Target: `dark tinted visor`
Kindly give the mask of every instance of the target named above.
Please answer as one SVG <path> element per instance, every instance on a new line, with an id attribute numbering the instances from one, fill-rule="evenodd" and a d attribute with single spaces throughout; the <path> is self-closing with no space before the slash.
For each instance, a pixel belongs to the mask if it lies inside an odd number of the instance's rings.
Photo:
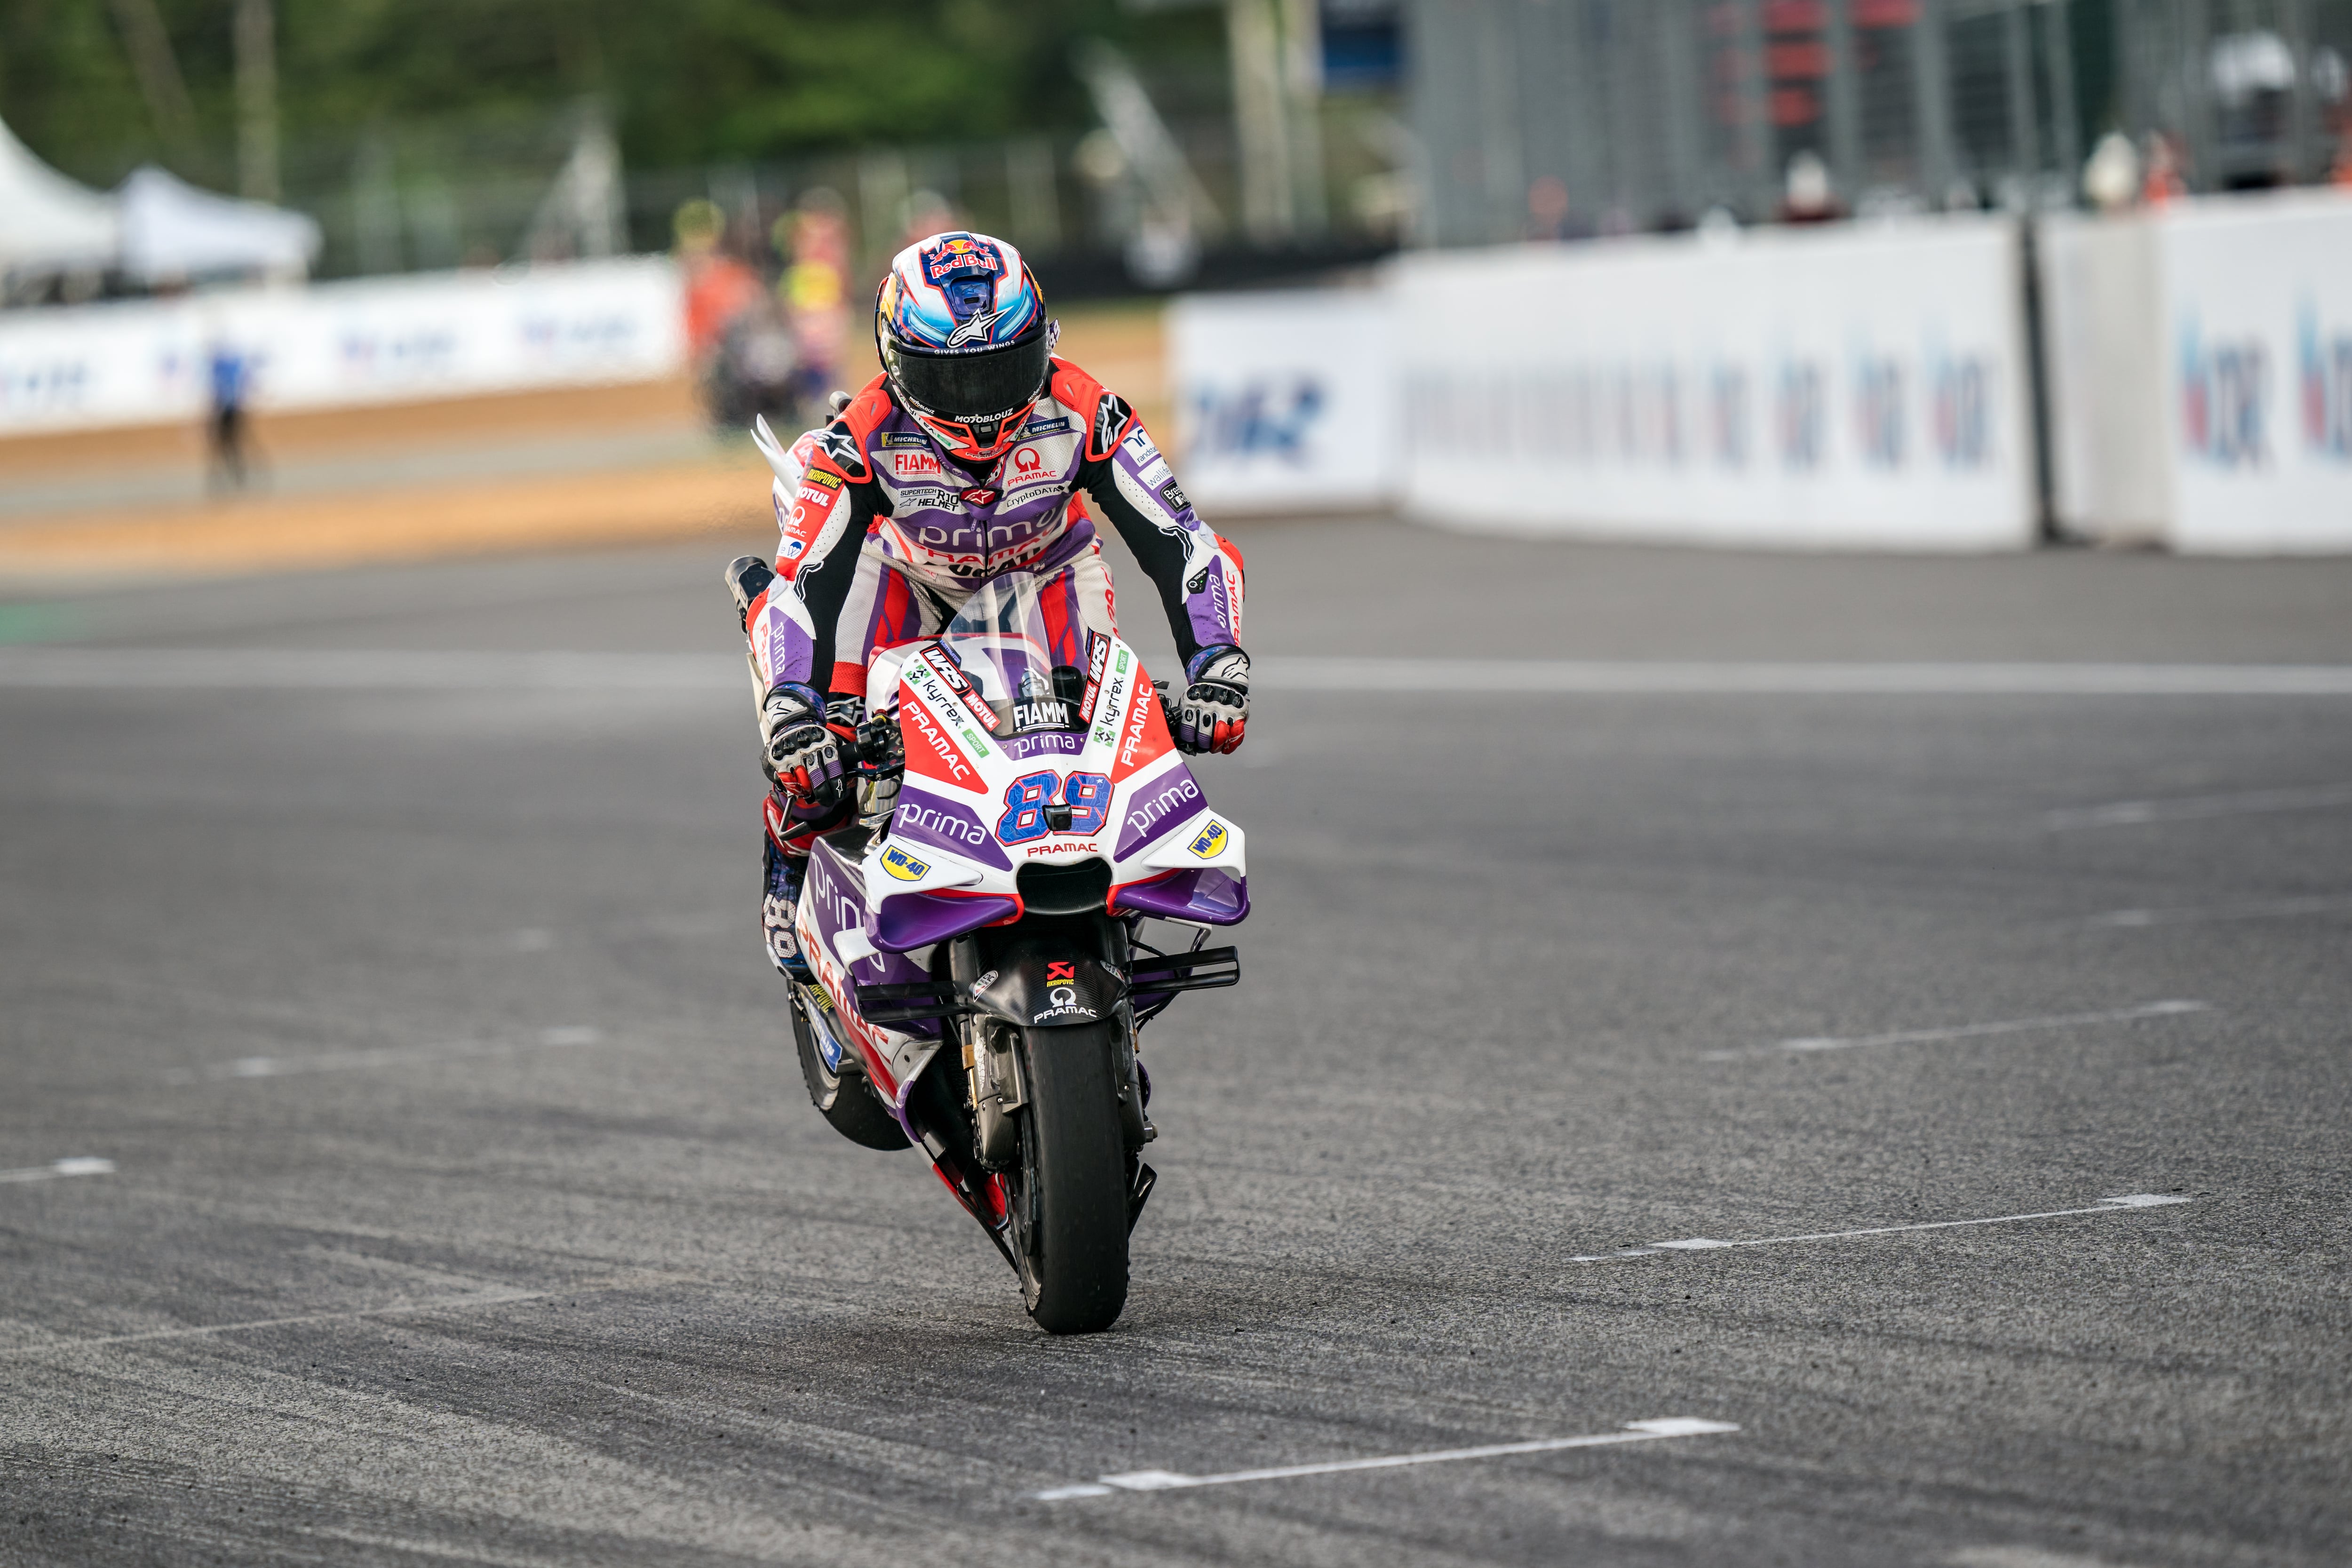
<path id="1" fill-rule="evenodd" d="M 1041 321 L 1033 333 L 1007 347 L 981 353 L 959 354 L 927 354 L 903 344 L 893 344 L 894 371 L 901 388 L 924 412 L 956 420 L 981 421 L 1007 416 L 1034 399 L 1047 378 L 1051 337 Z"/>

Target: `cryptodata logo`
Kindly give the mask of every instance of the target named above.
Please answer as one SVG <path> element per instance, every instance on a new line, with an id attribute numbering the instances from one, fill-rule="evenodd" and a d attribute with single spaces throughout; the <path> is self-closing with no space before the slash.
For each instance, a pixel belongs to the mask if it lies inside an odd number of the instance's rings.
<path id="1" fill-rule="evenodd" d="M 2268 360 L 2261 342 L 2249 338 L 2205 343 L 2193 319 L 2182 327 L 2179 363 L 2181 438 L 2186 450 L 2220 468 L 2259 467 L 2268 459 Z"/>
<path id="2" fill-rule="evenodd" d="M 2306 300 L 2298 324 L 2302 418 L 2305 445 L 2312 452 L 2341 461 L 2352 461 L 2352 331 L 2338 331 L 2332 336 L 2326 335 L 2315 307 Z"/>

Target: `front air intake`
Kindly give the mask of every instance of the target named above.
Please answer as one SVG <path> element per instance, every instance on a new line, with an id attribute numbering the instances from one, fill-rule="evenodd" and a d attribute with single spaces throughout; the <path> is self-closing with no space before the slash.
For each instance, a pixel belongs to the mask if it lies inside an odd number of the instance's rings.
<path id="1" fill-rule="evenodd" d="M 1111 883 L 1110 865 L 1099 858 L 1067 865 L 1024 864 L 1017 876 L 1017 888 L 1026 913 L 1044 915 L 1081 914 L 1104 909 Z"/>

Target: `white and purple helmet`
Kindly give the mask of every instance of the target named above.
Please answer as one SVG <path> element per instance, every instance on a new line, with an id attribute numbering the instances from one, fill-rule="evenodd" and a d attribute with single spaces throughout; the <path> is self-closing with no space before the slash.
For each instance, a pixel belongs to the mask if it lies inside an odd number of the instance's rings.
<path id="1" fill-rule="evenodd" d="M 966 231 L 952 231 L 929 237 L 899 253 L 879 289 L 876 323 L 877 351 L 897 398 L 948 451 L 968 459 L 997 458 L 1012 445 L 1024 417 L 1045 391 L 1058 325 L 1047 319 L 1041 289 L 1016 248 L 1003 241 Z"/>

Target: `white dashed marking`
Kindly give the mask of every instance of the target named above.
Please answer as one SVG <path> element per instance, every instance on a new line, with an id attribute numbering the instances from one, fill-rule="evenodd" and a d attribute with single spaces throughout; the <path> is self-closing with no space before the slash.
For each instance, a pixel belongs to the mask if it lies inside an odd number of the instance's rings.
<path id="1" fill-rule="evenodd" d="M 1615 1433 L 1500 1444 L 1362 1459 L 1324 1462 L 1196 1476 L 1161 1470 L 1142 1470 L 1099 1477 L 1097 1481 L 1056 1488 L 1030 1494 L 1035 1501 L 1058 1501 L 1129 1492 L 1164 1491 L 1389 1468 L 1627 1444 L 1739 1431 L 1738 1425 L 1699 1418 L 1675 1417 L 1635 1421 Z"/>
<path id="2" fill-rule="evenodd" d="M 400 1047 L 293 1056 L 253 1056 L 193 1068 L 172 1069 L 162 1075 L 166 1082 L 182 1085 L 220 1080 L 264 1079 L 313 1073 L 357 1070 L 499 1056 L 540 1047 L 571 1047 L 600 1044 L 605 1037 L 602 1029 L 585 1026 L 562 1026 L 543 1029 L 535 1042 L 452 1042 L 419 1047 Z"/>
<path id="3" fill-rule="evenodd" d="M 2352 804 L 2352 784 L 2196 796 L 2114 802 L 2097 805 L 2053 810 L 2045 815 L 2044 826 L 2051 831 L 2094 829 L 2238 816 L 2323 809 Z"/>
<path id="4" fill-rule="evenodd" d="M 2109 911 L 2090 918 L 2084 923 L 2094 928 L 2133 929 L 2165 925 L 2262 920 L 2352 911 L 2352 896 L 2329 895 L 2200 907 L 2165 909 L 2132 909 Z"/>
<path id="5" fill-rule="evenodd" d="M 1737 1240 L 1697 1237 L 1654 1242 L 1645 1246 L 1601 1254 L 1572 1256 L 1567 1261 L 1589 1264 L 1658 1256 L 1665 1253 L 1769 1246 L 1874 1237 L 1937 1229 L 2019 1223 L 2063 1217 L 2116 1214 L 2147 1208 L 2185 1204 L 2194 1201 L 2191 1197 L 2174 1194 L 2136 1194 L 2106 1197 L 2092 1207 L 2037 1212 Z"/>
<path id="6" fill-rule="evenodd" d="M 5 1170 L 0 1170 L 0 1183 L 26 1183 L 64 1178 L 113 1173 L 117 1168 L 113 1161 L 98 1157 L 69 1157 L 57 1160 L 47 1165 Z"/>
<path id="7" fill-rule="evenodd" d="M 2129 696 L 2352 696 L 2352 665 L 2036 664 L 2014 663 L 1788 663 L 1289 657 L 1268 654 L 1253 660 L 1252 676 L 1264 689 L 1364 692 L 1433 691 L 1455 696 L 1533 693 L 1672 695 Z"/>
<path id="8" fill-rule="evenodd" d="M 1802 1054 L 1990 1037 L 2182 1016 L 2213 1011 L 2212 1005 L 2200 1001 L 2163 1000 L 2127 1008 L 1893 1032 L 1878 1035 L 1845 1037 L 1822 1037 L 1793 1038 L 1762 1046 L 1706 1053 L 1703 1059 L 1719 1061 L 1789 1054 Z"/>

